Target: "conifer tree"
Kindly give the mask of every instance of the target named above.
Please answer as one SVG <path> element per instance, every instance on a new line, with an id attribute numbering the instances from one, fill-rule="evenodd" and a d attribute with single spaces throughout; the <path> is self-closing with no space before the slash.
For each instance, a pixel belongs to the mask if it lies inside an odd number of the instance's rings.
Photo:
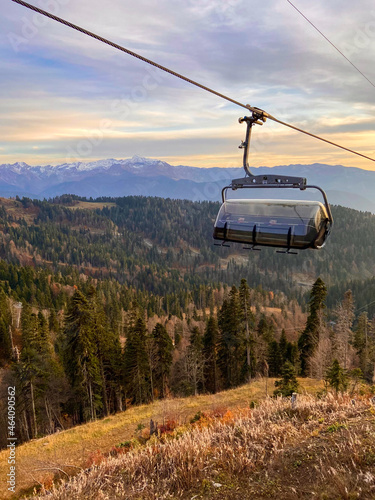
<path id="1" fill-rule="evenodd" d="M 232 329 L 229 304 L 227 298 L 223 303 L 218 315 L 218 322 L 220 330 L 218 354 L 218 363 L 224 383 L 224 387 L 228 389 L 231 385 L 232 377 L 232 344 L 231 333 Z"/>
<path id="2" fill-rule="evenodd" d="M 224 301 L 218 317 L 219 323 L 220 333 L 218 358 L 220 370 L 222 374 L 225 388 L 237 386 L 241 381 L 241 371 L 245 354 L 243 325 L 241 319 L 241 309 L 239 299 L 238 289 L 234 285 L 230 291 L 228 300 Z"/>
<path id="3" fill-rule="evenodd" d="M 30 305 L 25 303 L 23 306 L 21 316 L 22 348 L 32 348 L 40 352 L 42 342 L 39 333 L 39 327 L 38 320 L 37 316 L 33 313 Z"/>
<path id="4" fill-rule="evenodd" d="M 121 347 L 118 334 L 112 329 L 109 318 L 105 313 L 103 305 L 98 299 L 96 289 L 90 285 L 88 292 L 88 303 L 92 312 L 91 316 L 91 320 L 93 332 L 93 342 L 95 343 L 101 381 L 103 409 L 104 416 L 110 412 L 109 398 L 113 393 L 118 400 L 121 389 L 120 385 L 121 381 Z"/>
<path id="5" fill-rule="evenodd" d="M 25 418 L 28 423 L 28 432 L 31 437 L 36 438 L 38 434 L 37 405 L 38 393 L 37 388 L 39 377 L 46 375 L 41 368 L 41 357 L 33 347 L 27 346 L 22 349 L 20 360 L 14 367 L 16 378 L 19 384 L 20 391 L 20 395 L 22 399 L 22 406 L 25 413 Z"/>
<path id="6" fill-rule="evenodd" d="M 297 392 L 298 388 L 298 382 L 296 376 L 296 371 L 293 365 L 287 360 L 282 369 L 281 375 L 282 379 L 274 382 L 277 389 L 275 389 L 274 394 L 276 396 L 280 395 L 286 397 L 291 396 L 295 392 Z"/>
<path id="7" fill-rule="evenodd" d="M 39 432 L 54 432 L 55 426 L 59 419 L 61 402 L 66 401 L 66 386 L 64 374 L 61 366 L 55 356 L 53 351 L 49 332 L 48 323 L 42 313 L 35 314 L 29 305 L 25 304 L 21 315 L 22 341 L 22 347 L 20 359 L 13 367 L 20 394 L 20 412 L 23 417 L 23 423 L 24 433 L 29 436 L 36 436 Z"/>
<path id="8" fill-rule="evenodd" d="M 218 370 L 218 354 L 219 332 L 216 318 L 212 314 L 208 319 L 203 339 L 203 351 L 205 362 L 205 386 L 208 391 L 215 394 L 218 390 L 219 377 Z"/>
<path id="9" fill-rule="evenodd" d="M 279 376 L 283 365 L 282 360 L 282 356 L 280 352 L 279 345 L 277 341 L 273 339 L 268 345 L 267 361 L 269 369 L 269 376 L 274 377 Z"/>
<path id="10" fill-rule="evenodd" d="M 59 332 L 59 323 L 57 317 L 55 308 L 51 308 L 48 320 L 49 326 L 49 330 L 55 332 L 57 335 Z"/>
<path id="11" fill-rule="evenodd" d="M 43 369 L 49 357 L 50 351 L 46 352 L 43 359 L 43 350 L 46 348 L 43 336 L 46 332 L 41 333 L 38 318 L 33 312 L 29 305 L 24 305 L 21 316 L 21 325 L 22 333 L 21 337 L 22 343 L 22 347 L 20 359 L 16 371 L 16 375 L 20 383 L 22 398 L 23 396 L 25 410 L 30 424 L 30 435 L 36 437 L 38 433 L 37 402 L 39 394 L 37 388 L 43 378 L 47 378 L 48 372 Z"/>
<path id="12" fill-rule="evenodd" d="M 194 395 L 197 395 L 200 391 L 204 389 L 204 371 L 205 361 L 203 353 L 203 341 L 201 333 L 198 327 L 196 326 L 192 328 L 189 340 L 190 344 L 187 349 L 185 357 L 185 367 L 186 375 L 192 388 Z"/>
<path id="13" fill-rule="evenodd" d="M 161 398 L 164 398 L 167 394 L 168 383 L 173 357 L 173 343 L 164 325 L 157 323 L 152 333 L 153 344 L 155 348 L 155 361 L 154 376 L 155 386 L 158 390 Z"/>
<path id="14" fill-rule="evenodd" d="M 347 389 L 348 385 L 348 377 L 346 372 L 340 365 L 339 361 L 335 358 L 327 371 L 325 376 L 325 380 L 329 383 L 330 386 L 334 388 L 337 396 L 339 391 L 343 392 Z"/>
<path id="15" fill-rule="evenodd" d="M 46 357 L 51 357 L 52 350 L 52 346 L 50 336 L 48 323 L 44 315 L 39 310 L 37 317 L 38 339 L 38 351 Z"/>
<path id="16" fill-rule="evenodd" d="M 102 408 L 102 388 L 98 358 L 92 319 L 93 312 L 86 298 L 78 289 L 72 297 L 68 306 L 65 318 L 65 330 L 64 328 L 65 342 L 64 363 L 66 373 L 76 396 L 76 404 L 79 414 L 79 420 L 95 419 Z"/>
<path id="17" fill-rule="evenodd" d="M 201 333 L 198 327 L 194 326 L 191 331 L 191 333 L 189 339 L 190 344 L 189 348 L 199 353 L 202 351 L 203 347 L 203 341 Z"/>
<path id="18" fill-rule="evenodd" d="M 296 368 L 297 374 L 300 370 L 300 361 L 298 347 L 297 342 L 288 342 L 287 345 L 286 356 L 286 360 L 291 362 L 294 367 Z"/>
<path id="19" fill-rule="evenodd" d="M 319 329 L 322 318 L 322 314 L 325 307 L 325 300 L 327 293 L 327 289 L 321 278 L 318 278 L 314 284 L 311 291 L 309 305 L 309 313 L 305 328 L 298 340 L 298 345 L 300 353 L 301 367 L 301 374 L 306 377 L 309 373 L 309 361 L 314 352 L 319 341 Z"/>
<path id="20" fill-rule="evenodd" d="M 138 318 L 133 326 L 129 328 L 124 351 L 124 383 L 126 396 L 131 399 L 133 403 L 138 404 L 147 403 L 151 397 L 151 391 L 149 375 L 149 362 L 146 349 L 146 328 L 143 318 Z"/>
<path id="21" fill-rule="evenodd" d="M 372 375 L 371 371 L 370 358 L 370 340 L 369 335 L 370 327 L 368 319 L 368 312 L 364 312 L 359 315 L 357 326 L 354 333 L 354 337 L 353 346 L 355 347 L 357 354 L 359 358 L 359 367 L 364 375 L 365 379 L 370 381 Z"/>
<path id="22" fill-rule="evenodd" d="M 269 343 L 274 340 L 274 328 L 272 322 L 269 321 L 263 313 L 262 314 L 257 326 L 258 335 L 267 343 Z"/>

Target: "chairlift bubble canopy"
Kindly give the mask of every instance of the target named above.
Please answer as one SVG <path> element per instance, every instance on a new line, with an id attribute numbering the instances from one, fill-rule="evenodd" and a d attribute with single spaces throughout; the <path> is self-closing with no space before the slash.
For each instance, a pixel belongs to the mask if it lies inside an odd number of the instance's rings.
<path id="1" fill-rule="evenodd" d="M 326 239 L 328 215 L 325 206 L 319 201 L 285 200 L 259 199 L 226 199 L 220 209 L 214 227 L 214 238 L 223 241 L 243 243 L 254 246 L 265 246 L 300 249 L 299 250 L 310 248 L 319 249 L 324 245 Z"/>

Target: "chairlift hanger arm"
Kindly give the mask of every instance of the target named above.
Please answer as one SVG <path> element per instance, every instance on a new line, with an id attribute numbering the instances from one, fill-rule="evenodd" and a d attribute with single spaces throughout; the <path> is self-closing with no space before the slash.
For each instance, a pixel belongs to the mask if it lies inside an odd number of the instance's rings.
<path id="1" fill-rule="evenodd" d="M 227 96 L 197 82 L 164 66 L 161 65 L 109 40 L 104 38 L 59 17 L 22 0 L 11 0 L 14 2 L 60 23 L 117 49 L 143 61 L 187 82 L 211 93 L 241 107 L 249 110 L 253 113 L 259 114 L 263 122 L 267 118 L 278 123 L 304 134 L 354 154 L 375 162 L 375 159 L 345 147 L 292 125 L 277 119 L 273 116 L 265 111 L 256 107 L 244 104 Z"/>
<path id="2" fill-rule="evenodd" d="M 240 149 L 244 148 L 243 161 L 243 167 L 245 171 L 247 176 L 251 176 L 253 175 L 250 171 L 249 167 L 248 158 L 250 146 L 252 127 L 255 124 L 262 125 L 266 121 L 266 117 L 264 116 L 263 111 L 259 110 L 260 111 L 253 111 L 251 117 L 244 117 L 239 118 L 239 123 L 245 122 L 247 125 L 245 141 L 242 141 L 239 147 Z"/>

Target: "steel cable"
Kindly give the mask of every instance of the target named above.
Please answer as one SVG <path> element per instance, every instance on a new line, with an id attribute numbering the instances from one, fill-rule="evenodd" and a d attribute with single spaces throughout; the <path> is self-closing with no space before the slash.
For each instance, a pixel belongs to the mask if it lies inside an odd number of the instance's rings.
<path id="1" fill-rule="evenodd" d="M 357 66 L 333 43 L 329 40 L 327 36 L 318 29 L 317 26 L 310 21 L 290 0 L 286 0 L 305 20 L 324 38 L 342 57 L 359 73 L 374 87 L 375 87 L 375 85 Z"/>

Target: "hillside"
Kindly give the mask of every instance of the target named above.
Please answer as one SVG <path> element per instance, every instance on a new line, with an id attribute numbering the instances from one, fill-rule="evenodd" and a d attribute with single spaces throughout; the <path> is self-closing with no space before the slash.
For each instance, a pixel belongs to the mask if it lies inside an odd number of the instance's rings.
<path id="1" fill-rule="evenodd" d="M 251 401 L 262 401 L 274 388 L 274 379 L 256 381 L 248 385 L 215 394 L 208 394 L 185 398 L 174 398 L 157 401 L 151 404 L 131 407 L 126 411 L 99 420 L 95 422 L 91 422 L 20 445 L 17 449 L 17 461 L 19 473 L 17 484 L 17 492 L 24 490 L 29 491 L 40 483 L 49 484 L 59 469 L 70 475 L 74 475 L 82 468 L 88 467 L 98 459 L 102 458 L 121 443 L 132 442 L 139 445 L 143 434 L 147 435 L 151 418 L 160 425 L 169 421 L 173 426 L 181 426 L 188 425 L 190 420 L 199 412 L 223 414 L 228 410 L 234 411 L 239 408 L 248 408 Z M 306 393 L 313 394 L 322 387 L 321 382 L 310 379 L 300 379 L 301 391 Z M 7 455 L 7 450 L 1 450 L 0 455 L 0 472 L 3 476 L 7 467 L 4 459 Z M 4 498 L 3 491 L 1 491 L 0 498 Z"/>
<path id="2" fill-rule="evenodd" d="M 145 446 L 118 450 L 108 458 L 97 455 L 96 465 L 80 473 L 69 482 L 63 480 L 62 485 L 34 499 L 53 499 L 66 500 L 74 498 L 97 499 L 161 499 L 184 498 L 230 500 L 249 498 L 309 499 L 313 497 L 335 500 L 339 498 L 369 500 L 375 496 L 375 451 L 374 446 L 375 426 L 374 409 L 367 399 L 358 397 L 354 406 L 349 397 L 328 397 L 319 400 L 310 396 L 299 396 L 297 406 L 292 409 L 288 399 L 266 400 L 252 408 L 224 408 L 198 414 L 192 424 L 170 429 L 148 439 L 144 432 Z"/>
<path id="3" fill-rule="evenodd" d="M 219 203 L 141 197 L 103 198 L 89 202 L 69 197 L 62 197 L 49 201 L 14 200 L 2 199 L 3 208 L 0 214 L 0 257 L 9 262 L 25 265 L 48 266 L 56 271 L 72 266 L 90 277 L 102 279 L 112 276 L 120 282 L 157 295 L 178 294 L 183 296 L 187 289 L 197 289 L 204 285 L 220 283 L 232 284 L 245 277 L 250 285 L 301 298 L 319 275 L 331 287 L 346 288 L 351 280 L 370 280 L 375 273 L 375 215 L 341 207 L 333 207 L 334 227 L 330 240 L 322 251 L 303 251 L 294 256 L 277 254 L 271 249 L 264 249 L 260 252 L 249 252 L 234 243 L 229 249 L 213 246 L 212 229 Z M 328 301 L 333 304 L 341 297 L 333 292 Z M 363 302 L 356 304 L 361 307 L 370 302 L 362 292 Z"/>
<path id="4" fill-rule="evenodd" d="M 173 395 L 177 397 L 210 393 L 233 388 L 259 376 L 280 377 L 285 367 L 301 375 L 322 378 L 336 356 L 347 369 L 360 369 L 368 382 L 372 381 L 375 328 L 374 318 L 366 316 L 373 304 L 374 251 L 372 234 L 367 230 L 374 227 L 374 216 L 339 207 L 335 208 L 336 230 L 323 252 L 310 251 L 294 256 L 277 254 L 272 251 L 247 253 L 241 248 L 212 247 L 211 232 L 217 204 L 142 197 L 88 200 L 67 195 L 48 201 L 3 199 L 0 208 L 0 360 L 2 369 L 0 384 L 0 415 L 5 415 L 6 390 L 8 385 L 16 387 L 18 443 L 24 442 L 118 413 L 133 405 L 140 405 Z M 353 289 L 354 297 L 346 288 L 349 278 L 370 277 Z M 6 447 L 6 419 L 0 416 L 0 447 Z M 331 301 L 329 315 L 324 315 L 326 298 Z M 305 290 L 312 294 L 307 308 Z M 346 233 L 350 229 L 353 236 L 348 240 Z"/>

